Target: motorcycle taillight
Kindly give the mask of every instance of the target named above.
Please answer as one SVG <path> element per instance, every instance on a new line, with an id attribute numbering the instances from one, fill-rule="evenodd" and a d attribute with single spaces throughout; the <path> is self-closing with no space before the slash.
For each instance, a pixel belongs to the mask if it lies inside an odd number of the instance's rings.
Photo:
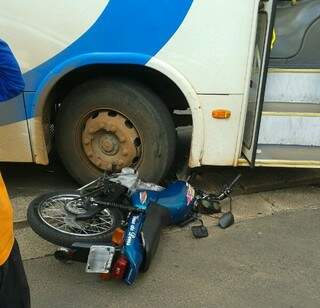
<path id="1" fill-rule="evenodd" d="M 112 272 L 112 277 L 116 279 L 122 279 L 124 275 L 127 268 L 128 262 L 127 258 L 125 256 L 121 255 L 120 255 L 116 261 L 113 267 Z"/>

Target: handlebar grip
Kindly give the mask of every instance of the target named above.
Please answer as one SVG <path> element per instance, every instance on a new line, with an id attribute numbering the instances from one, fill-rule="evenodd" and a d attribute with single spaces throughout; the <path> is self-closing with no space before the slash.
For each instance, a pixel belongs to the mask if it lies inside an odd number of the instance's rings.
<path id="1" fill-rule="evenodd" d="M 242 175 L 240 174 L 238 174 L 236 178 L 232 181 L 228 188 L 231 189 L 232 189 L 234 185 L 238 182 Z"/>

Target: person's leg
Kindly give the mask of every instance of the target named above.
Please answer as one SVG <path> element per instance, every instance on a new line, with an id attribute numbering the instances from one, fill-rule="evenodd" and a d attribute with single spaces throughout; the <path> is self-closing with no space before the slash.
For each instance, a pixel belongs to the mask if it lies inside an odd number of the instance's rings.
<path id="1" fill-rule="evenodd" d="M 30 295 L 29 288 L 26 277 L 18 245 L 16 241 L 15 242 L 10 255 L 8 259 L 3 266 L 0 267 L 0 308 L 30 308 Z"/>

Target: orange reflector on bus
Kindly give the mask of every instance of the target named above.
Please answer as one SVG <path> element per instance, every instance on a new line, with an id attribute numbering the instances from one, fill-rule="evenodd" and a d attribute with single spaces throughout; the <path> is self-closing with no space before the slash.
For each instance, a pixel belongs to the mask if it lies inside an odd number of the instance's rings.
<path id="1" fill-rule="evenodd" d="M 222 109 L 216 109 L 218 110 L 213 110 L 212 113 L 212 117 L 216 119 L 226 119 L 230 118 L 231 114 L 231 111 Z"/>

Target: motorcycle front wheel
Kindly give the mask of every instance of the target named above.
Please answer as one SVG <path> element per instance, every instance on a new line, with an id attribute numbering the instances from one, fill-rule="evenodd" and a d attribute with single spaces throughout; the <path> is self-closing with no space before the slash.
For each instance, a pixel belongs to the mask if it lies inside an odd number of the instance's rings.
<path id="1" fill-rule="evenodd" d="M 28 208 L 27 216 L 28 222 L 31 227 L 39 236 L 52 243 L 59 246 L 71 248 L 75 242 L 95 244 L 101 244 L 110 242 L 115 228 L 121 226 L 122 220 L 122 215 L 119 210 L 111 208 L 104 209 L 92 218 L 85 220 L 76 220 L 76 215 L 84 213 L 86 211 L 83 206 L 83 200 L 79 199 L 80 195 L 78 191 L 67 191 L 63 192 L 46 193 L 38 197 L 31 202 Z"/>

